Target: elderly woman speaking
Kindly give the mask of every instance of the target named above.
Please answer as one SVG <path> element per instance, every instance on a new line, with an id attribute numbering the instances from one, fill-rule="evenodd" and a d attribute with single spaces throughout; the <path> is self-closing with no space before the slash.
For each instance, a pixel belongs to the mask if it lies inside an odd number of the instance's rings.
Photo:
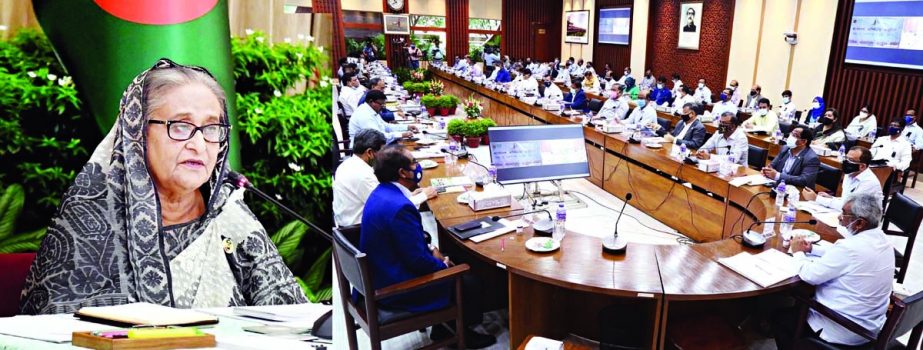
<path id="1" fill-rule="evenodd" d="M 301 303 L 308 302 L 261 225 L 242 200 L 243 192 L 223 183 L 228 170 L 228 120 L 224 92 L 213 77 L 202 68 L 183 66 L 162 58 L 155 66 L 136 77 L 122 96 L 118 120 L 67 191 L 31 268 L 21 300 L 21 311 L 28 314 L 73 312 L 84 306 L 101 306 L 140 302 L 183 308 Z"/>

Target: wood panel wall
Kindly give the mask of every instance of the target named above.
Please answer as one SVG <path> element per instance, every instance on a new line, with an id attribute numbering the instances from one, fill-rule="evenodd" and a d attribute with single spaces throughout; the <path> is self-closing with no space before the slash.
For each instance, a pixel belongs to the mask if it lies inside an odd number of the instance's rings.
<path id="1" fill-rule="evenodd" d="M 923 71 L 851 64 L 845 64 L 846 48 L 855 0 L 844 0 L 838 8 L 827 75 L 827 83 L 824 90 L 824 96 L 827 106 L 839 109 L 844 123 L 848 123 L 858 112 L 859 108 L 866 103 L 871 104 L 870 111 L 877 116 L 879 125 L 885 125 L 893 118 L 902 117 L 908 108 L 915 108 L 919 117 L 923 105 Z"/>
<path id="2" fill-rule="evenodd" d="M 331 59 L 335 61 L 342 57 L 346 57 L 347 54 L 346 49 L 344 24 L 342 20 L 343 16 L 341 4 L 340 0 L 313 0 L 313 11 L 316 13 L 328 13 L 332 15 L 333 19 L 332 23 L 333 27 L 332 34 L 333 32 L 331 54 Z"/>
<path id="3" fill-rule="evenodd" d="M 533 57 L 533 59 L 544 61 L 551 61 L 561 53 L 561 33 L 563 4 L 562 0 L 503 0 L 502 37 L 502 44 L 501 49 L 502 53 L 514 57 L 532 57 L 537 45 L 549 45 L 550 57 Z M 548 39 L 540 43 L 533 40 L 533 27 L 534 23 L 546 23 L 548 30 Z"/>
<path id="4" fill-rule="evenodd" d="M 448 62 L 455 62 L 453 60 L 456 55 L 462 57 L 467 55 L 469 50 L 469 0 L 445 0 L 446 4 L 446 29 L 447 33 L 446 46 L 446 57 Z"/>
<path id="5" fill-rule="evenodd" d="M 631 45 L 598 44 L 598 37 L 599 33 L 596 29 L 593 40 L 594 44 L 593 61 L 595 70 L 601 74 L 605 64 L 609 63 L 616 76 L 620 76 L 623 68 L 630 66 L 631 54 Z M 603 8 L 620 7 L 628 6 L 633 7 L 633 0 L 598 0 L 596 3 L 596 13 L 594 18 L 599 19 L 599 10 Z M 632 72 L 636 76 L 640 76 L 644 72 Z M 598 29 L 598 23 L 595 24 Z"/>

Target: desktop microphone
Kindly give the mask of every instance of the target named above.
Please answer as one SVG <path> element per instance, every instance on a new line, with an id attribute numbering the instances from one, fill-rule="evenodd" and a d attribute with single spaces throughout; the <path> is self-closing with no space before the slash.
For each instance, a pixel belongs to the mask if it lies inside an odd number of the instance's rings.
<path id="1" fill-rule="evenodd" d="M 774 224 L 782 224 L 787 222 L 775 221 L 757 221 L 750 225 L 746 231 L 742 235 L 742 244 L 748 247 L 757 248 L 762 247 L 766 242 L 766 238 L 760 233 L 750 230 L 755 226 L 759 224 L 771 223 Z M 807 224 L 816 225 L 818 220 L 812 219 L 807 221 L 799 221 L 791 222 L 791 224 Z"/>
<path id="2" fill-rule="evenodd" d="M 447 136 L 443 136 L 437 133 L 432 133 L 425 130 L 420 131 L 424 134 L 431 135 L 440 138 L 444 140 L 447 140 L 448 138 Z"/>
<path id="3" fill-rule="evenodd" d="M 602 248 L 604 252 L 612 254 L 625 254 L 628 242 L 622 237 L 618 237 L 618 224 L 628 203 L 633 197 L 632 193 L 628 192 L 626 195 L 622 208 L 616 221 L 613 236 L 605 238 L 602 243 Z"/>

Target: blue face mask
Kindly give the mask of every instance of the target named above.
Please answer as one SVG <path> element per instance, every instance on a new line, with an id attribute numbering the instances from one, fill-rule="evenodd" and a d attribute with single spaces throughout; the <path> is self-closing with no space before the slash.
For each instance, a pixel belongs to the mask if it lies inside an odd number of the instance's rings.
<path id="1" fill-rule="evenodd" d="M 720 96 L 720 100 L 723 101 L 727 101 L 728 96 L 727 95 L 726 93 L 721 93 Z"/>
<path id="2" fill-rule="evenodd" d="M 911 124 L 913 121 L 913 116 L 907 115 L 906 117 L 905 115 L 905 120 L 906 124 Z"/>
<path id="3" fill-rule="evenodd" d="M 888 130 L 888 134 L 892 136 L 897 135 L 900 133 L 900 128 L 898 127 L 889 127 Z"/>
<path id="4" fill-rule="evenodd" d="M 423 169 L 419 162 L 414 170 L 414 175 L 413 179 L 415 183 L 419 184 L 422 180 L 423 176 Z"/>
<path id="5" fill-rule="evenodd" d="M 636 102 L 639 108 L 644 108 L 646 104 L 646 100 L 637 100 Z"/>

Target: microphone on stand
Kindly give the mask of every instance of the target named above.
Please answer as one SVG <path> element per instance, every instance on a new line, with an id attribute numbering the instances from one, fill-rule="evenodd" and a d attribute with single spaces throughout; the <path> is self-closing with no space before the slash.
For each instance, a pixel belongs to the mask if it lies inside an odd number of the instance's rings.
<path id="1" fill-rule="evenodd" d="M 612 254 L 625 254 L 628 242 L 622 237 L 618 237 L 618 224 L 628 203 L 633 197 L 632 193 L 627 193 L 621 210 L 615 224 L 614 233 L 612 237 L 608 237 L 603 240 L 602 247 L 604 252 Z"/>
<path id="2" fill-rule="evenodd" d="M 759 224 L 771 223 L 774 224 L 781 224 L 786 223 L 781 221 L 757 221 L 750 225 L 746 231 L 742 235 L 742 244 L 749 247 L 757 248 L 763 246 L 766 242 L 766 238 L 760 233 L 750 230 L 755 226 Z M 792 224 L 807 224 L 816 225 L 818 220 L 812 219 L 807 221 L 801 221 L 789 222 Z"/>

